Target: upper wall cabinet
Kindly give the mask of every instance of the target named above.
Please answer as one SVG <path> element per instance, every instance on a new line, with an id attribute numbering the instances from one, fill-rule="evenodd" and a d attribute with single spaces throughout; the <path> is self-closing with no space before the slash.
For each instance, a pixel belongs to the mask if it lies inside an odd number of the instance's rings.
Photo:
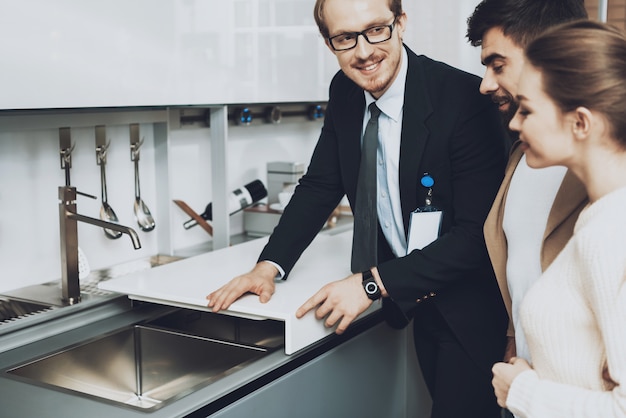
<path id="1" fill-rule="evenodd" d="M 119 0 L 94 1 L 73 0 L 0 1 L 0 55 L 2 62 L 0 109 L 24 109 L 134 106 L 162 106 L 269 102 L 326 101 L 329 81 L 338 68 L 335 58 L 327 49 L 319 35 L 312 16 L 314 0 Z"/>

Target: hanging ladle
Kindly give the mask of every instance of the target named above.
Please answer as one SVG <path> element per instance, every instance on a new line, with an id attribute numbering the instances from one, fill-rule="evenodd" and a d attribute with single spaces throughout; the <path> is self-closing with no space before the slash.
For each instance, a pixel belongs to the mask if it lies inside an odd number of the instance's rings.
<path id="1" fill-rule="evenodd" d="M 111 222 L 118 223 L 119 219 L 108 202 L 106 179 L 106 165 L 107 151 L 110 145 L 110 141 L 106 142 L 105 126 L 96 126 L 96 153 L 97 163 L 100 167 L 101 183 L 101 197 L 102 203 L 100 211 L 100 219 Z M 106 237 L 110 239 L 117 239 L 123 236 L 121 232 L 105 228 L 103 228 Z"/>
<path id="2" fill-rule="evenodd" d="M 134 211 L 137 222 L 141 230 L 147 232 L 152 231 L 155 227 L 155 222 L 148 207 L 141 198 L 140 191 L 139 171 L 138 164 L 140 155 L 139 150 L 143 142 L 143 138 L 139 140 L 139 124 L 130 124 L 130 137 L 131 159 L 134 163 L 135 181 L 135 194 Z"/>

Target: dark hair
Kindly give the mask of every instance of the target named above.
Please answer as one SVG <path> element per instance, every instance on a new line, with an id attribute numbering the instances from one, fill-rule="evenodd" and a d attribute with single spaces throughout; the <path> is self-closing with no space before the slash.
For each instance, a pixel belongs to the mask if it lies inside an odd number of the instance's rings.
<path id="1" fill-rule="evenodd" d="M 320 33 L 325 39 L 329 39 L 329 30 L 326 24 L 324 14 L 324 5 L 327 0 L 316 0 L 314 8 L 314 18 L 318 27 Z M 395 17 L 401 16 L 403 12 L 402 5 L 402 0 L 388 0 L 390 9 Z"/>
<path id="2" fill-rule="evenodd" d="M 481 46 L 484 34 L 493 27 L 500 27 L 505 35 L 511 38 L 515 44 L 522 48 L 547 29 L 553 26 L 573 20 L 584 19 L 588 17 L 583 0 L 483 0 L 476 7 L 473 13 L 467 20 L 468 26 L 466 36 L 472 46 Z"/>
<path id="3" fill-rule="evenodd" d="M 563 112 L 572 111 L 581 106 L 603 114 L 609 124 L 610 133 L 626 150 L 626 37 L 620 30 L 606 24 L 588 20 L 583 20 L 564 24 L 546 32 L 529 44 L 526 50 L 527 61 L 541 72 L 545 92 Z"/>

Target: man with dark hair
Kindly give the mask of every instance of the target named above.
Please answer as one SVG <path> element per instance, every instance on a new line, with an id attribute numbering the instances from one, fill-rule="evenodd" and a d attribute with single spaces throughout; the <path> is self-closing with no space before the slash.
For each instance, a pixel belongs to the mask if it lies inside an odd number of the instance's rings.
<path id="1" fill-rule="evenodd" d="M 562 167 L 535 169 L 528 167 L 521 147 L 515 141 L 512 148 L 504 179 L 484 226 L 485 239 L 491 260 L 510 319 L 507 334 L 507 348 L 504 354 L 505 362 L 516 356 L 530 361 L 527 344 L 519 320 L 518 312 L 520 304 L 526 292 L 552 262 L 572 235 L 574 225 L 581 210 L 587 203 L 586 191 L 576 176 Z M 481 46 L 481 60 L 486 69 L 480 88 L 481 93 L 489 95 L 497 105 L 507 126 L 518 109 L 517 86 L 524 62 L 524 49 L 528 43 L 549 28 L 567 21 L 587 18 L 587 14 L 582 0 L 482 0 L 468 20 L 467 38 L 473 46 Z"/>
<path id="2" fill-rule="evenodd" d="M 482 46 L 481 63 L 487 67 L 480 88 L 481 93 L 491 96 L 503 115 L 507 126 L 518 108 L 514 96 L 523 63 L 523 51 L 527 44 L 541 33 L 552 26 L 572 20 L 587 18 L 587 14 L 583 0 L 484 0 L 475 8 L 474 12 L 468 19 L 467 38 L 473 46 Z"/>

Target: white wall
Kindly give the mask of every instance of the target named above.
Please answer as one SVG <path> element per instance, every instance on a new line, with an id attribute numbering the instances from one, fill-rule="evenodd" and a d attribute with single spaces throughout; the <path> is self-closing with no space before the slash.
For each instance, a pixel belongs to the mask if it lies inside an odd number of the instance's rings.
<path id="1" fill-rule="evenodd" d="M 408 17 L 407 30 L 404 37 L 405 43 L 417 53 L 426 55 L 434 59 L 442 61 L 461 69 L 482 76 L 483 70 L 480 60 L 480 48 L 475 48 L 470 45 L 465 38 L 467 20 L 480 0 L 448 0 L 442 1 L 412 0 L 403 0 L 403 7 Z"/>
<path id="2" fill-rule="evenodd" d="M 58 188 L 65 183 L 64 172 L 60 167 L 58 129 L 0 133 L 0 291 L 60 278 Z M 134 190 L 134 173 L 130 155 L 127 125 L 107 126 L 107 137 L 111 139 L 107 164 L 108 200 L 122 224 L 132 227 L 138 232 L 142 245 L 140 250 L 134 251 L 127 235 L 115 240 L 107 239 L 100 228 L 82 223 L 78 224 L 80 246 L 93 270 L 123 262 L 155 255 L 157 251 L 157 234 L 164 226 L 156 202 L 160 184 L 156 184 L 152 124 L 141 124 L 141 134 L 145 139 L 139 164 L 142 196 L 156 219 L 155 231 L 143 232 L 138 229 L 133 214 Z M 308 161 L 320 130 L 321 122 L 290 123 L 286 121 L 279 125 L 263 125 L 252 127 L 230 127 L 228 184 L 230 191 L 258 178 L 266 184 L 265 165 L 267 161 Z M 172 198 L 183 200 L 200 213 L 211 199 L 210 172 L 211 149 L 207 129 L 172 131 L 170 153 Z M 76 145 L 72 155 L 71 183 L 80 191 L 98 196 L 98 201 L 79 196 L 77 202 L 79 213 L 98 218 L 100 208 L 100 174 L 95 155 L 95 136 L 93 127 L 72 129 L 72 140 Z M 179 250 L 208 241 L 210 237 L 199 226 L 186 231 L 181 224 L 189 218 L 170 201 L 173 226 L 173 247 Z M 231 216 L 231 233 L 243 233 L 242 213 Z"/>
<path id="3" fill-rule="evenodd" d="M 27 126 L 8 131 L 0 127 L 0 292 L 26 285 L 58 279 L 60 274 L 57 188 L 65 182 L 59 161 L 58 129 L 33 129 Z M 319 134 L 320 122 L 291 122 L 287 118 L 280 125 L 229 126 L 227 187 L 229 191 L 257 178 L 265 181 L 265 166 L 268 161 L 308 161 Z M 462 0 L 439 2 L 405 1 L 404 6 L 409 18 L 405 41 L 416 53 L 422 53 L 480 75 L 479 51 L 465 42 L 465 21 L 477 1 Z M 142 196 L 155 215 L 157 227 L 152 233 L 139 232 L 143 248 L 135 252 L 126 236 L 114 241 L 108 240 L 100 229 L 89 225 L 79 224 L 79 244 L 94 269 L 157 254 L 157 231 L 162 224 L 155 204 L 160 185 L 156 182 L 152 124 L 141 124 L 141 134 L 146 140 L 141 150 L 140 171 Z M 211 199 L 211 162 L 210 129 L 188 130 L 172 131 L 170 146 L 170 187 L 172 198 L 184 200 L 199 213 Z M 111 140 L 107 169 L 109 201 L 123 224 L 136 227 L 132 212 L 134 195 L 133 166 L 129 154 L 128 124 L 107 126 L 107 135 Z M 31 18 L 30 24 L 45 27 L 59 17 L 78 19 L 78 28 L 99 27 L 97 22 L 82 20 L 77 11 L 103 12 L 93 4 L 115 6 L 116 2 L 80 2 L 80 8 L 70 0 L 45 1 L 27 0 L 16 2 L 0 0 L 0 33 L 6 39 L 16 40 L 14 35 L 7 37 L 2 32 L 8 28 L 18 28 L 22 22 L 6 11 L 21 11 L 21 19 Z M 76 148 L 73 153 L 72 182 L 79 190 L 100 196 L 99 168 L 96 163 L 94 128 L 76 128 L 71 131 Z M 240 0 L 212 2 L 161 1 L 124 2 L 127 8 L 167 3 L 181 6 L 214 4 L 234 6 L 242 16 L 242 22 L 254 21 L 249 5 L 259 13 L 258 21 L 266 18 L 274 6 L 290 4 L 289 16 L 308 16 L 310 23 L 313 0 Z M 48 88 L 50 93 L 59 87 L 32 79 L 33 69 L 28 57 L 20 63 L 3 61 L 4 69 L 18 73 L 8 78 L 4 70 L 0 80 L 3 100 L 23 93 L 36 99 L 46 92 L 39 89 Z M 209 236 L 199 227 L 186 231 L 181 225 L 188 218 L 171 203 L 172 241 L 176 250 L 207 241 Z M 118 32 L 100 34 L 114 38 L 117 47 L 124 48 L 125 42 L 153 49 L 158 39 L 147 39 L 133 29 L 136 23 L 146 24 L 150 19 L 143 21 L 122 20 Z M 333 57 L 316 35 L 317 47 L 303 41 L 313 53 L 323 79 L 309 82 L 323 86 L 325 96 L 329 77 L 337 68 Z M 101 201 L 78 197 L 79 213 L 97 217 Z M 52 45 L 43 28 L 37 40 L 54 59 L 77 58 L 65 56 Z M 148 70 L 141 85 L 132 87 L 154 91 L 164 84 Z M 231 216 L 231 232 L 242 232 L 242 214 Z M 14 43 L 2 41 L 0 49 L 3 59 Z M 204 24 L 187 15 L 185 23 L 192 28 Z M 123 75 L 131 68 L 112 75 L 124 87 Z M 226 83 L 219 78 L 209 80 L 216 86 Z M 90 31 L 83 46 L 88 49 L 87 40 L 96 41 Z M 298 34 L 289 45 L 296 47 L 301 39 Z M 254 89 L 261 80 L 255 79 L 248 87 Z M 201 45 L 209 40 L 204 38 L 194 41 Z M 51 73 L 59 70 L 52 62 Z M 104 100 L 105 96 L 94 96 L 96 100 Z M 108 86 L 108 79 L 98 87 Z M 97 86 L 88 85 L 86 92 Z M 245 98 L 254 100 L 255 93 Z M 93 58 L 89 53 L 82 60 Z M 269 59 L 256 65 L 273 62 Z M 21 91 L 29 86 L 38 88 Z M 301 78 L 298 84 L 307 85 Z M 312 96 L 302 99 L 314 101 Z"/>
<path id="4" fill-rule="evenodd" d="M 227 172 L 227 190 L 231 191 L 246 184 L 255 179 L 260 179 L 267 187 L 266 164 L 271 161 L 295 161 L 308 163 L 319 134 L 322 121 L 309 122 L 295 121 L 286 118 L 279 124 L 256 124 L 250 127 L 229 125 Z M 182 199 L 200 214 L 212 199 L 210 164 L 211 151 L 209 143 L 210 129 L 204 130 L 175 130 L 172 135 L 171 164 L 176 169 L 172 171 L 170 184 L 173 199 Z M 209 236 L 198 226 L 186 231 L 181 224 L 189 219 L 177 206 L 173 211 L 173 242 L 176 249 L 182 249 L 205 242 Z M 231 234 L 243 233 L 243 216 L 241 212 L 230 216 Z"/>

